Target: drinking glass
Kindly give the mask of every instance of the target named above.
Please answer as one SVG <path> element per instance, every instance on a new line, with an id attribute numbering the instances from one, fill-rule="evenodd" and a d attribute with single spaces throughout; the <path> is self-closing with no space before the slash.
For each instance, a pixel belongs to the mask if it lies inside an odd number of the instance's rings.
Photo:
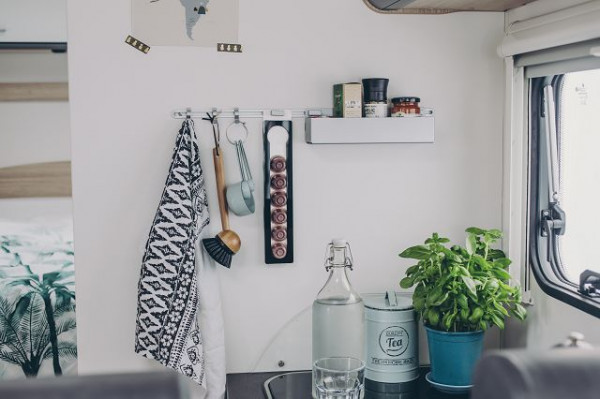
<path id="1" fill-rule="evenodd" d="M 331 357 L 317 360 L 313 366 L 313 380 L 315 385 L 316 399 L 361 399 L 364 384 L 364 370 L 365 366 L 364 362 L 358 359 L 349 357 Z"/>

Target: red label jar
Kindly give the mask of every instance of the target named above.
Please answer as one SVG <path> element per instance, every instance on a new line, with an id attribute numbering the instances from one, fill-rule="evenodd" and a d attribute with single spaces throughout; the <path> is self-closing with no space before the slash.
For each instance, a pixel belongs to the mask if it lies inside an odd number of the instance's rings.
<path id="1" fill-rule="evenodd" d="M 420 98 L 416 97 L 397 97 L 392 99 L 392 109 L 391 116 L 393 117 L 420 116 L 420 108 L 419 106 Z"/>

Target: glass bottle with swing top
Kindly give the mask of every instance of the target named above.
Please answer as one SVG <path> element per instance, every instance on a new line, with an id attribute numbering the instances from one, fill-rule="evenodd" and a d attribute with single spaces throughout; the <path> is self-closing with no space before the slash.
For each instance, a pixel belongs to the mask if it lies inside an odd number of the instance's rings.
<path id="1" fill-rule="evenodd" d="M 319 359 L 327 357 L 353 357 L 364 361 L 364 312 L 363 301 L 359 294 L 354 290 L 348 278 L 347 272 L 353 268 L 353 260 L 349 244 L 344 240 L 333 240 L 327 247 L 325 259 L 325 267 L 329 274 L 328 280 L 318 294 L 312 306 L 312 318 L 313 322 L 312 333 L 312 357 L 313 363 Z"/>

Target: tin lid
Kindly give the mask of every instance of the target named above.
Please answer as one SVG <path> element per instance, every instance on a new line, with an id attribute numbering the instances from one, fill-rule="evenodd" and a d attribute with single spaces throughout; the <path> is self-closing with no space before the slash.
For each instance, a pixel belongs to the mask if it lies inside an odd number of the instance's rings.
<path id="1" fill-rule="evenodd" d="M 412 300 L 410 297 L 405 294 L 398 293 L 390 290 L 385 293 L 375 294 L 365 294 L 361 295 L 366 308 L 377 310 L 394 311 L 410 310 L 413 309 Z"/>

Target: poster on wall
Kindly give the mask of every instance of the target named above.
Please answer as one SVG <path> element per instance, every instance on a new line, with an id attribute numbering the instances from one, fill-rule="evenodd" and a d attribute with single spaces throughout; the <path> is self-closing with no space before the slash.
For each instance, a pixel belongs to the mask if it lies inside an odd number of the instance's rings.
<path id="1" fill-rule="evenodd" d="M 68 222 L 63 225 L 36 224 L 29 222 L 20 223 L 0 219 L 0 379 L 14 379 L 77 374 L 77 356 L 74 277 L 74 259 L 72 233 L 72 227 Z"/>
<path id="2" fill-rule="evenodd" d="M 238 43 L 238 25 L 239 5 L 238 0 L 132 0 L 132 35 L 151 46 L 190 46 L 215 47 L 217 43 Z"/>

